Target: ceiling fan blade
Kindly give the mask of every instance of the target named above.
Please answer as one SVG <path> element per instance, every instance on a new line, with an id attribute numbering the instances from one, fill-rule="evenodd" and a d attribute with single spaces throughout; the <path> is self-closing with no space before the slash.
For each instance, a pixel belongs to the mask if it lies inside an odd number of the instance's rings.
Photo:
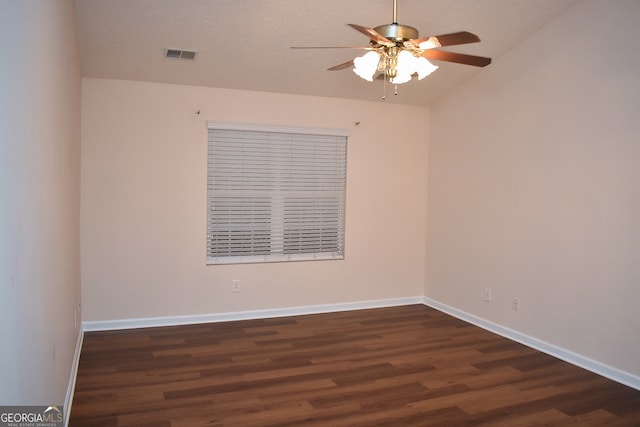
<path id="1" fill-rule="evenodd" d="M 470 55 L 445 51 L 433 50 L 432 49 L 423 51 L 422 56 L 428 59 L 451 62 L 479 67 L 483 67 L 489 65 L 491 62 L 491 58 Z"/>
<path id="2" fill-rule="evenodd" d="M 392 41 L 381 35 L 373 29 L 354 24 L 347 24 L 368 37 L 372 40 L 380 44 L 388 45 L 392 45 L 393 43 Z"/>
<path id="3" fill-rule="evenodd" d="M 354 65 L 353 60 L 351 60 L 344 63 L 328 68 L 329 71 L 333 71 L 340 70 L 351 67 Z"/>
<path id="4" fill-rule="evenodd" d="M 480 38 L 476 35 L 472 33 L 465 31 L 459 32 L 434 36 L 418 39 L 410 40 L 413 44 L 418 45 L 426 41 L 431 41 L 436 45 L 433 47 L 439 47 L 457 45 L 473 43 L 480 42 Z"/>

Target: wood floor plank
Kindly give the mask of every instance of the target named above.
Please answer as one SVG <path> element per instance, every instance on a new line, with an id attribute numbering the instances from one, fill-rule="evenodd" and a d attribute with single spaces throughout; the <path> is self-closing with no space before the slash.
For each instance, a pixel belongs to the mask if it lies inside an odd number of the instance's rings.
<path id="1" fill-rule="evenodd" d="M 563 425 L 600 426 L 640 426 L 640 392 L 479 328 L 422 305 L 279 318 L 91 333 L 85 333 L 69 426 L 161 426 L 181 427 L 242 426 L 506 426 Z"/>

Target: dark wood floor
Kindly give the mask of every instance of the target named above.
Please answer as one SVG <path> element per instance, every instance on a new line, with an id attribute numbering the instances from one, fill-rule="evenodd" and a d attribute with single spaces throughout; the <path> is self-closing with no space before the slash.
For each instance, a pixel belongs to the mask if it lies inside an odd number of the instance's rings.
<path id="1" fill-rule="evenodd" d="M 417 305 L 326 314 L 198 325 L 87 333 L 84 339 L 70 421 L 71 426 L 364 426 L 563 426 L 573 424 L 581 426 L 640 426 L 640 391 L 619 384 L 426 307 Z"/>

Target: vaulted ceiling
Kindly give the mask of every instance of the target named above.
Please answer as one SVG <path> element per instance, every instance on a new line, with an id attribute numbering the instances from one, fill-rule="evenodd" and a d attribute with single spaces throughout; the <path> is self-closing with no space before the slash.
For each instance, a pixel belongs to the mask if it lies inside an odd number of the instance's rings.
<path id="1" fill-rule="evenodd" d="M 345 49 L 293 50 L 290 46 L 366 46 L 369 39 L 345 24 L 350 23 L 370 27 L 392 23 L 393 0 L 76 0 L 78 39 L 83 76 L 90 77 L 170 83 L 246 90 L 347 98 L 374 101 L 381 100 L 383 93 L 382 81 L 366 82 L 349 70 L 327 71 L 329 67 L 342 63 L 362 54 L 361 50 Z M 398 0 L 398 23 L 418 28 L 421 37 L 465 30 L 477 34 L 482 41 L 473 45 L 453 46 L 441 49 L 493 58 L 493 67 L 506 52 L 574 4 L 578 0 Z M 398 86 L 398 95 L 393 97 L 393 86 L 387 85 L 387 102 L 428 106 L 475 74 L 486 69 L 450 63 L 432 61 L 441 68 L 420 82 L 414 81 Z M 195 61 L 165 58 L 166 47 L 198 51 Z M 552 45 L 540 49 L 553 49 Z"/>

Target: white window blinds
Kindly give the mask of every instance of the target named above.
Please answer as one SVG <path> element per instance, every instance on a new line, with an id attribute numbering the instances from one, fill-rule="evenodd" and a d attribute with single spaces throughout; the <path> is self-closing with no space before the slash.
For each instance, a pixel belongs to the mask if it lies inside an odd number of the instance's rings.
<path id="1" fill-rule="evenodd" d="M 226 123 L 208 122 L 208 167 L 207 264 L 251 262 L 262 262 L 331 259 L 344 259 L 344 233 L 347 135 L 345 131 L 239 125 Z"/>

